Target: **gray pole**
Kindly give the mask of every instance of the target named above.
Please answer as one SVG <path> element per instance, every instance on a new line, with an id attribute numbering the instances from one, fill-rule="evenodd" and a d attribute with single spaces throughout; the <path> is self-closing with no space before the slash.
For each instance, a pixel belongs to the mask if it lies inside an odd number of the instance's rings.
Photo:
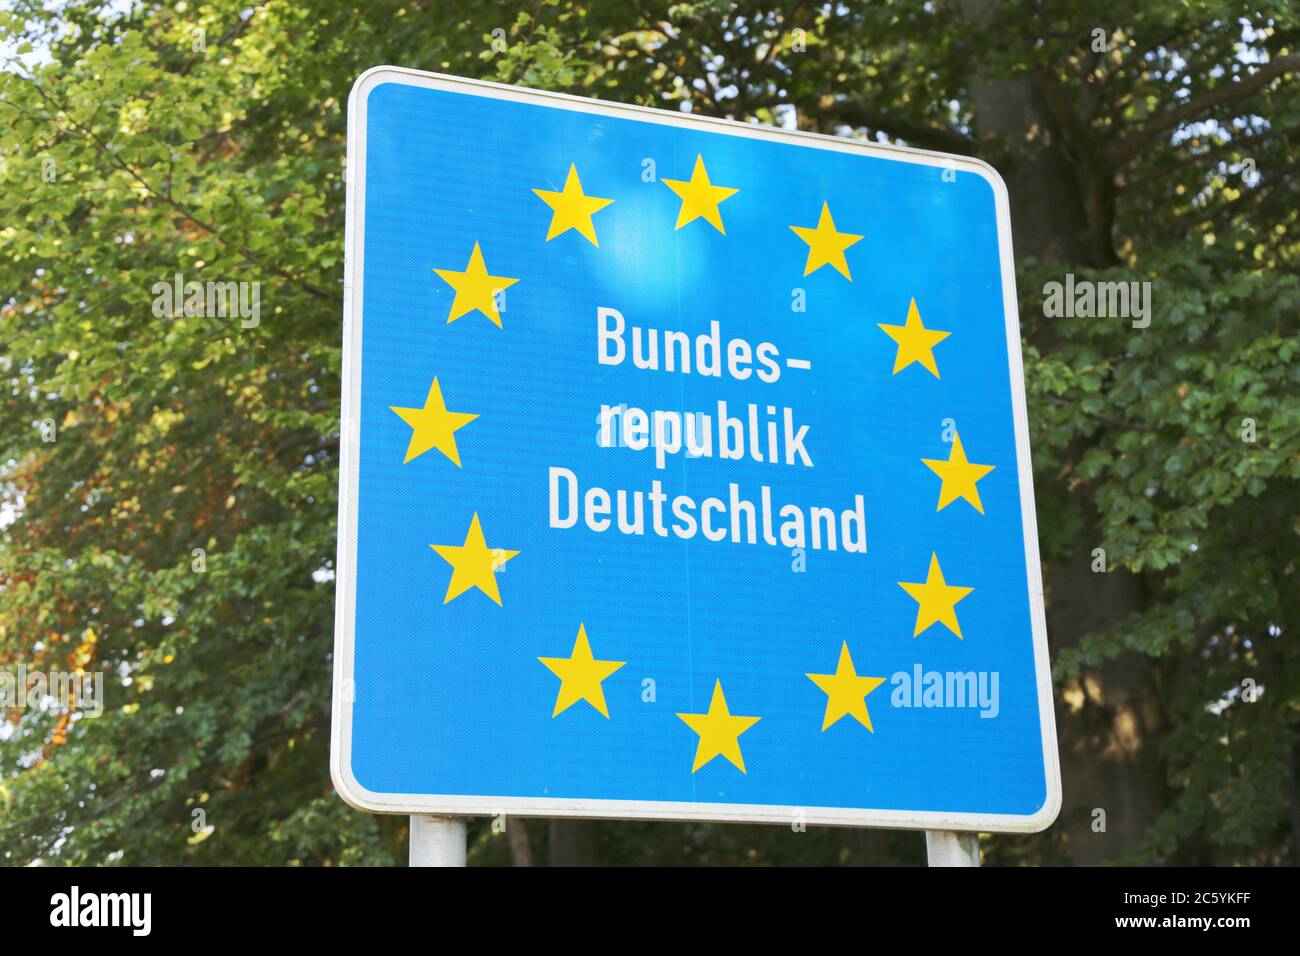
<path id="1" fill-rule="evenodd" d="M 466 863 L 467 839 L 465 818 L 412 814 L 410 818 L 409 851 L 409 866 L 414 867 L 464 867 Z"/>
<path id="2" fill-rule="evenodd" d="M 978 834 L 971 832 L 941 831 L 925 831 L 927 850 L 928 865 L 932 867 L 980 867 Z"/>

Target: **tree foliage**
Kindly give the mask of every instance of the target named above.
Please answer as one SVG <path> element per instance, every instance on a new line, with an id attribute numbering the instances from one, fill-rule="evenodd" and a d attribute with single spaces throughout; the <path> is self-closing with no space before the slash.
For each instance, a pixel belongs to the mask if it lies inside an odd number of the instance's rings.
<path id="1" fill-rule="evenodd" d="M 1106 859 L 1195 863 L 1297 863 L 1300 696 L 1296 638 L 1300 419 L 1296 393 L 1298 33 L 1290 0 L 1241 4 L 1229 0 L 872 2 L 517 3 L 410 0 L 100 4 L 18 1 L 0 15 L 0 377 L 0 667 L 105 672 L 108 708 L 101 718 L 12 710 L 0 730 L 0 842 L 6 863 L 386 864 L 403 858 L 405 820 L 357 814 L 331 792 L 327 763 L 333 613 L 346 99 L 353 78 L 382 62 L 983 157 L 1002 168 L 1013 194 L 1031 426 L 1051 635 L 1070 630 L 1076 589 L 1101 596 L 1083 636 L 1053 645 L 1063 746 L 1073 746 L 1103 792 L 1135 763 L 1154 773 L 1153 811 L 1106 845 Z M 916 835 L 688 825 L 599 824 L 594 852 L 606 862 L 920 862 Z M 1081 280 L 1151 282 L 1152 322 L 1044 316 L 1044 285 L 1069 273 Z M 155 283 L 188 279 L 260 283 L 261 321 L 155 314 Z M 1089 860 L 1087 825 L 1071 824 L 1067 773 L 1067 816 L 1039 838 L 987 838 L 988 862 Z M 506 843 L 481 822 L 473 830 L 473 859 L 508 862 Z M 1136 689 L 1115 682 L 1115 665 L 1141 677 Z M 547 833 L 535 822 L 527 829 L 539 853 Z M 1099 578 L 1089 565 L 1099 548 L 1109 568 Z M 1116 781 L 1112 817 L 1126 805 Z"/>

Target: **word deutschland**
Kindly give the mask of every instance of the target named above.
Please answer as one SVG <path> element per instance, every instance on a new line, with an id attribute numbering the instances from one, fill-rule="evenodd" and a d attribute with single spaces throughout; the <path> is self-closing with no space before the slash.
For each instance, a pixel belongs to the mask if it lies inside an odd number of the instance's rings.
<path id="1" fill-rule="evenodd" d="M 654 480 L 649 491 L 617 489 L 613 492 L 593 485 L 580 494 L 580 480 L 571 469 L 553 466 L 549 468 L 549 525 L 558 529 L 573 528 L 581 518 L 591 531 L 603 532 L 615 527 L 625 535 L 646 535 L 647 528 L 660 537 L 675 536 L 687 541 L 701 534 L 710 541 L 756 544 L 760 538 L 766 545 L 837 551 L 863 554 L 867 553 L 864 496 L 855 495 L 854 506 L 837 514 L 828 507 L 803 508 L 787 503 L 775 509 L 770 486 L 761 485 L 758 503 L 741 497 L 738 484 L 730 482 L 728 498 L 708 497 L 699 502 L 687 495 L 670 496 L 662 490 L 662 481 Z"/>

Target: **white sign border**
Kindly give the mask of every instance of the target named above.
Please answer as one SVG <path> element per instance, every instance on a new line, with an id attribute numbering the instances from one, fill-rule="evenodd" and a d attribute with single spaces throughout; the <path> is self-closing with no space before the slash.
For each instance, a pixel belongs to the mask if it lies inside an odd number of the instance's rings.
<path id="1" fill-rule="evenodd" d="M 545 817 L 767 823 L 1020 833 L 1043 831 L 1057 818 L 1062 799 L 1034 501 L 1007 185 L 995 169 L 979 159 L 659 110 L 389 66 L 377 66 L 362 73 L 355 82 L 348 101 L 342 379 L 334 664 L 330 769 L 334 788 L 351 807 L 372 812 L 462 816 L 502 814 Z M 1010 376 L 1021 498 L 1046 790 L 1045 804 L 1033 814 L 1019 815 L 683 802 L 379 793 L 365 788 L 353 776 L 350 765 L 352 720 L 356 557 L 364 247 L 366 110 L 369 92 L 387 82 L 727 134 L 970 172 L 985 178 L 995 193 Z"/>

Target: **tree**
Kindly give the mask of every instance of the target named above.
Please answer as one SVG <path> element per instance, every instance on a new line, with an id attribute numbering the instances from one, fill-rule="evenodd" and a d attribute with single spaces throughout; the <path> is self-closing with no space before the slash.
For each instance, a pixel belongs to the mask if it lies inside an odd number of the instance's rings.
<path id="1" fill-rule="evenodd" d="M 1061 822 L 1040 837 L 986 839 L 988 862 L 1296 863 L 1300 836 L 1296 556 L 1300 415 L 1295 406 L 1297 29 L 1289 2 L 1032 3 L 979 0 L 814 5 L 795 2 L 477 3 L 139 3 L 125 13 L 81 0 L 52 13 L 30 0 L 0 15 L 0 47 L 35 48 L 0 73 L 1 331 L 4 416 L 0 428 L 0 666 L 106 672 L 110 707 L 101 718 L 19 710 L 0 734 L 0 830 L 7 862 L 359 863 L 401 860 L 406 821 L 354 813 L 332 794 L 327 769 L 336 479 L 345 100 L 352 79 L 369 65 L 389 63 L 980 156 L 998 165 L 1010 185 L 1066 797 Z M 607 823 L 555 830 L 606 862 L 920 862 L 917 835 L 775 828 Z M 1045 285 L 1077 280 L 1151 282 L 1151 322 L 1045 315 Z M 205 317 L 158 301 L 178 273 L 186 281 L 259 284 L 259 313 Z M 474 860 L 542 859 L 548 828 L 528 827 L 533 847 L 510 846 L 481 821 L 471 831 Z"/>

